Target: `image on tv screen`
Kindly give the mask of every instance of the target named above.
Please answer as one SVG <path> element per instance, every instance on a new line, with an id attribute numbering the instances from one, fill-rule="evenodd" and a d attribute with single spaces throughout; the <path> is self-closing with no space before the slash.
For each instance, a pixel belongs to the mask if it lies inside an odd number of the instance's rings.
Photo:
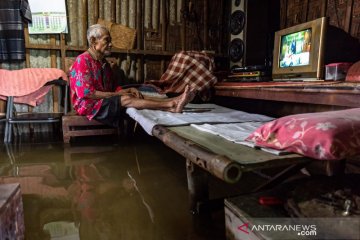
<path id="1" fill-rule="evenodd" d="M 311 42 L 311 28 L 301 31 L 281 36 L 280 54 L 279 63 L 280 68 L 309 65 L 310 58 Z"/>

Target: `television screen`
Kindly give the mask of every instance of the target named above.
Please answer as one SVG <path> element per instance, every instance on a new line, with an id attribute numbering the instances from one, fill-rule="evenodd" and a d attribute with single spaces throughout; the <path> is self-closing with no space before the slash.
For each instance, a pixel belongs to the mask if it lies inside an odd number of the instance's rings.
<path id="1" fill-rule="evenodd" d="M 280 54 L 279 63 L 279 67 L 282 68 L 301 66 L 309 65 L 310 63 L 311 40 L 312 30 L 313 29 L 309 28 L 301 31 L 288 34 L 281 36 Z"/>
<path id="2" fill-rule="evenodd" d="M 274 41 L 274 63 L 272 66 L 272 79 L 278 81 L 307 81 L 324 80 L 324 67 L 325 43 L 328 21 L 326 17 L 322 17 L 317 19 L 286 28 L 275 32 Z"/>

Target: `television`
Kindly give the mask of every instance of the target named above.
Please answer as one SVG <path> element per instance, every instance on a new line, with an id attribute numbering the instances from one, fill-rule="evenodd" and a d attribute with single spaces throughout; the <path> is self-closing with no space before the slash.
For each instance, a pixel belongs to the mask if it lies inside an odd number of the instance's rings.
<path id="1" fill-rule="evenodd" d="M 324 65 L 325 43 L 325 38 L 328 24 L 326 16 L 321 18 L 284 29 L 275 32 L 274 41 L 274 47 L 272 73 L 272 77 L 274 81 L 297 81 L 324 80 Z"/>

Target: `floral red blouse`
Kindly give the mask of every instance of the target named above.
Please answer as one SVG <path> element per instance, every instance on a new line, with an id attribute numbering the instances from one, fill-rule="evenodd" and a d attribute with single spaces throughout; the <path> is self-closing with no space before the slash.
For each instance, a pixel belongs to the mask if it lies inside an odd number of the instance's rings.
<path id="1" fill-rule="evenodd" d="M 101 91 L 108 92 L 113 91 L 113 85 L 110 78 L 111 72 L 109 64 L 105 61 L 104 62 L 100 61 L 94 60 L 88 52 L 84 52 L 76 58 L 76 59 L 70 70 L 70 79 L 71 97 L 74 109 L 79 115 L 86 115 L 89 120 L 90 120 L 96 115 L 100 108 L 103 101 L 103 99 L 91 99 L 87 97 L 91 95 L 96 91 Z"/>

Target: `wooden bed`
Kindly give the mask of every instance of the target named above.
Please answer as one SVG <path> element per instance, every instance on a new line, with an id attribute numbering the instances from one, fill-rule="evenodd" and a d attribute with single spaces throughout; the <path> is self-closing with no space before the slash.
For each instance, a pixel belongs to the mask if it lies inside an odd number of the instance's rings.
<path id="1" fill-rule="evenodd" d="M 186 161 L 187 182 L 188 186 L 190 203 L 190 210 L 195 213 L 198 213 L 209 206 L 209 182 L 208 175 L 211 174 L 225 182 L 231 184 L 241 181 L 243 173 L 250 172 L 256 172 L 265 169 L 275 168 L 280 170 L 263 184 L 252 190 L 254 192 L 274 186 L 282 182 L 286 179 L 293 175 L 306 165 L 311 162 L 311 159 L 297 154 L 288 154 L 279 156 L 253 148 L 230 142 L 218 136 L 197 130 L 189 126 L 168 127 L 160 126 L 155 126 L 153 130 L 153 135 L 159 139 L 167 146 L 174 150 L 184 157 Z"/>
<path id="2" fill-rule="evenodd" d="M 317 160 L 297 154 L 281 153 L 277 155 L 255 148 L 232 142 L 222 137 L 203 131 L 198 130 L 194 127 L 190 125 L 175 126 L 155 125 L 151 129 L 151 134 L 160 140 L 167 146 L 174 150 L 185 158 L 186 162 L 187 180 L 190 203 L 190 210 L 194 212 L 201 212 L 203 207 L 207 208 L 209 202 L 209 173 L 227 184 L 234 184 L 240 182 L 244 173 L 251 172 L 256 173 L 260 176 L 266 178 L 259 185 L 250 190 L 250 192 L 255 192 L 276 186 L 297 173 L 305 166 Z M 339 168 L 343 167 L 343 161 L 329 161 L 323 160 L 318 162 L 323 163 L 328 175 L 332 174 L 334 168 Z M 267 169 L 271 170 L 271 176 L 262 173 Z M 129 114 L 131 118 L 141 120 Z M 143 116 L 147 114 L 139 113 Z M 223 203 L 221 198 L 221 204 Z"/>

